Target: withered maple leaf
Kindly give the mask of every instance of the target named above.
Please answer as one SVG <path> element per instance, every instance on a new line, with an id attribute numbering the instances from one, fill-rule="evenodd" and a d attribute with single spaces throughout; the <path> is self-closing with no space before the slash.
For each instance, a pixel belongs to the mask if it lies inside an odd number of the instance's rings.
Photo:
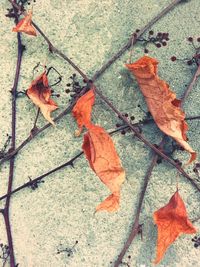
<path id="1" fill-rule="evenodd" d="M 191 234 L 196 233 L 196 230 L 189 219 L 188 218 L 185 205 L 183 201 L 178 192 L 177 190 L 176 192 L 171 198 L 168 204 L 160 209 L 154 213 L 153 217 L 158 229 L 157 248 L 156 258 L 154 262 L 156 264 L 160 262 L 164 255 L 167 249 L 176 239 L 176 238 L 182 234 Z"/>
<path id="2" fill-rule="evenodd" d="M 28 96 L 32 101 L 35 105 L 39 107 L 41 112 L 47 121 L 48 121 L 53 125 L 55 125 L 51 117 L 50 118 L 50 113 L 58 108 L 57 104 L 50 98 L 51 94 L 51 90 L 48 83 L 48 79 L 46 73 L 46 71 L 45 71 L 33 81 L 32 82 L 30 86 L 26 92 Z"/>
<path id="3" fill-rule="evenodd" d="M 17 25 L 11 30 L 14 32 L 23 32 L 29 35 L 36 36 L 37 34 L 35 29 L 32 24 L 32 11 L 29 11 L 25 17 L 19 21 Z"/>
<path id="4" fill-rule="evenodd" d="M 78 136 L 81 134 L 84 125 L 87 129 L 91 124 L 91 117 L 92 107 L 94 104 L 95 100 L 95 96 L 93 88 L 92 87 L 89 91 L 79 98 L 74 107 L 73 108 L 72 113 L 76 120 L 79 128 L 80 129 L 76 130 L 75 135 Z"/>
<path id="5" fill-rule="evenodd" d="M 176 94 L 170 90 L 169 85 L 164 81 L 159 78 L 157 74 L 157 68 L 158 62 L 156 59 L 146 56 L 144 56 L 134 63 L 125 65 L 134 75 L 144 96 L 148 107 L 151 114 L 160 130 L 173 138 L 187 151 L 192 155 L 188 163 L 190 163 L 196 159 L 196 153 L 190 146 L 187 142 L 187 138 L 186 133 L 188 129 L 188 124 L 184 121 L 185 117 L 185 113 L 180 108 L 181 101 L 176 98 Z"/>
<path id="6" fill-rule="evenodd" d="M 108 187 L 112 194 L 106 198 L 103 202 L 99 204 L 96 208 L 97 211 L 106 210 L 110 212 L 115 211 L 119 208 L 120 194 L 120 188 L 125 179 L 125 172 L 122 167 L 121 162 L 117 153 L 113 142 L 111 138 L 107 132 L 101 127 L 96 125 L 90 125 L 88 132 L 84 136 L 84 142 L 82 147 L 85 155 L 88 160 L 91 167 L 96 174 L 107 187 Z"/>

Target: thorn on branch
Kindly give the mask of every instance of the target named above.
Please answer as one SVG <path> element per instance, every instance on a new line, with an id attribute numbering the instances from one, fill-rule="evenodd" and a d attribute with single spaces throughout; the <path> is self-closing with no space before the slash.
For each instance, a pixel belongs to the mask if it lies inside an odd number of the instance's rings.
<path id="1" fill-rule="evenodd" d="M 37 189 L 39 184 L 44 183 L 44 181 L 43 180 L 33 181 L 29 176 L 29 183 L 28 188 L 29 186 L 32 190 L 36 190 Z"/>

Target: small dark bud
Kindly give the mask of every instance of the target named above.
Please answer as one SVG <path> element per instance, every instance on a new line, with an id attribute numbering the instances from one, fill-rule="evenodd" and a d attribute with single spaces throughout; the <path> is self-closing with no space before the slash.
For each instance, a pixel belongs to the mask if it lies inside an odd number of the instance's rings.
<path id="1" fill-rule="evenodd" d="M 186 39 L 190 42 L 193 42 L 193 38 L 192 37 L 188 37 L 188 39 Z"/>
<path id="2" fill-rule="evenodd" d="M 140 29 L 136 29 L 136 33 L 140 32 Z"/>
<path id="3" fill-rule="evenodd" d="M 122 135 L 125 135 L 126 133 L 125 129 L 124 131 L 123 129 L 121 132 Z"/>
<path id="4" fill-rule="evenodd" d="M 149 51 L 149 50 L 145 48 L 144 51 L 144 53 L 148 53 Z"/>
<path id="5" fill-rule="evenodd" d="M 200 42 L 200 37 L 198 37 L 197 40 L 197 42 Z"/>
<path id="6" fill-rule="evenodd" d="M 172 62 L 176 61 L 177 57 L 176 59 L 176 56 L 172 56 L 171 59 L 171 61 L 174 61 Z"/>
<path id="7" fill-rule="evenodd" d="M 150 33 L 148 34 L 153 35 L 154 33 L 154 31 L 152 30 L 148 32 Z"/>
<path id="8" fill-rule="evenodd" d="M 167 42 L 162 42 L 163 47 L 164 46 L 167 46 Z"/>

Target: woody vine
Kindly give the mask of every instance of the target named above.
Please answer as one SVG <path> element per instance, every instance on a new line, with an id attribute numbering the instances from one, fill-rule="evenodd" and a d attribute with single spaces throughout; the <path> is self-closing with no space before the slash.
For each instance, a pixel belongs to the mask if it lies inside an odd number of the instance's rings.
<path id="1" fill-rule="evenodd" d="M 148 56 L 144 56 L 136 62 L 126 65 L 135 76 L 146 99 L 147 104 L 153 118 L 146 118 L 141 122 L 135 123 L 129 119 L 127 114 L 121 113 L 103 93 L 96 87 L 95 82 L 122 54 L 137 43 L 141 42 L 144 47 L 144 52 L 148 53 L 148 43 L 153 43 L 158 48 L 166 46 L 170 36 L 165 33 L 159 33 L 154 36 L 151 26 L 178 5 L 185 1 L 178 0 L 174 1 L 140 30 L 134 32 L 127 43 L 90 79 L 80 68 L 61 51 L 55 47 L 38 25 L 32 19 L 32 12 L 26 12 L 24 7 L 25 1 L 9 1 L 12 5 L 7 16 L 14 19 L 16 25 L 12 30 L 17 32 L 18 48 L 18 55 L 15 78 L 12 90 L 12 120 L 11 143 L 8 150 L 6 144 L 1 156 L 0 164 L 9 161 L 10 169 L 8 180 L 8 189 L 6 194 L 0 197 L 0 201 L 5 199 L 5 207 L 1 210 L 5 223 L 8 241 L 4 255 L 3 264 L 9 260 L 11 267 L 17 266 L 12 239 L 12 229 L 10 219 L 10 199 L 13 194 L 27 187 L 36 189 L 39 185 L 48 175 L 68 166 L 73 166 L 75 161 L 84 154 L 94 172 L 111 191 L 111 195 L 98 205 L 96 210 L 116 211 L 119 207 L 120 199 L 120 189 L 125 179 L 125 171 L 112 141 L 105 129 L 91 122 L 92 107 L 95 103 L 95 98 L 99 97 L 121 120 L 122 122 L 112 134 L 118 132 L 125 134 L 127 130 L 131 131 L 135 136 L 154 152 L 151 163 L 147 171 L 141 191 L 136 213 L 130 234 L 121 252 L 114 263 L 114 267 L 123 264 L 123 259 L 130 245 L 135 237 L 142 229 L 139 219 L 145 194 L 152 171 L 160 157 L 177 169 L 178 174 L 184 176 L 200 192 L 200 184 L 189 175 L 179 161 L 175 160 L 163 150 L 165 135 L 159 145 L 152 144 L 144 137 L 140 130 L 143 125 L 155 122 L 162 131 L 176 140 L 179 145 L 191 154 L 190 163 L 195 162 L 197 153 L 188 143 L 186 137 L 187 125 L 185 121 L 185 113 L 180 109 L 195 84 L 200 74 L 199 53 L 199 46 L 195 47 L 195 55 L 187 61 L 188 65 L 195 64 L 196 70 L 180 101 L 176 99 L 175 95 L 168 87 L 167 83 L 161 80 L 157 74 L 157 61 Z M 51 98 L 52 92 L 48 80 L 51 68 L 44 67 L 43 73 L 33 80 L 27 91 L 22 93 L 28 97 L 39 109 L 30 135 L 16 148 L 16 103 L 20 93 L 17 89 L 24 48 L 21 39 L 22 34 L 34 35 L 41 34 L 48 46 L 49 52 L 58 56 L 69 63 L 84 80 L 81 86 L 75 79 L 76 75 L 71 76 L 72 82 L 68 85 L 73 93 L 70 105 L 53 120 L 51 114 L 57 107 L 56 102 Z M 80 136 L 84 127 L 88 130 L 84 137 L 83 151 L 65 163 L 57 167 L 17 188 L 12 188 L 14 173 L 15 158 L 20 151 L 25 148 L 28 143 L 71 111 L 79 126 L 75 135 Z M 184 203 L 179 193 L 177 184 L 176 191 L 167 205 L 154 213 L 154 219 L 158 227 L 158 235 L 156 263 L 160 262 L 170 244 L 182 233 L 196 233 L 195 229 L 188 217 Z M 147 96 L 145 85 L 152 89 L 151 95 L 157 87 L 168 95 L 161 105 L 160 109 L 166 108 L 167 117 L 165 113 L 161 120 L 157 117 L 156 104 L 151 102 L 151 96 Z M 165 241 L 170 235 L 163 227 L 162 221 L 170 211 L 173 215 L 170 222 L 172 227 L 179 228 L 180 224 L 184 226 L 170 237 L 170 242 Z M 41 128 L 37 128 L 37 119 L 42 114 L 49 123 Z M 187 120 L 199 119 L 199 116 L 193 117 L 188 115 Z M 149 29 L 148 39 L 142 36 Z M 96 157 L 95 161 L 91 151 L 95 151 Z M 62 78 L 57 70 L 59 82 Z M 162 122 L 167 119 L 169 126 Z M 176 61 L 176 57 L 172 57 L 172 61 Z"/>

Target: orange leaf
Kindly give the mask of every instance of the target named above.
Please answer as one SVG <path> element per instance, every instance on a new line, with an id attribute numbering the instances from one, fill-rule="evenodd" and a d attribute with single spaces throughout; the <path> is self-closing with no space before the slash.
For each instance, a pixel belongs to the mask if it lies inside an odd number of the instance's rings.
<path id="1" fill-rule="evenodd" d="M 36 36 L 37 34 L 35 29 L 32 25 L 31 20 L 32 22 L 32 11 L 29 11 L 27 15 L 22 19 L 19 22 L 12 30 L 14 32 L 23 32 L 29 35 L 31 35 Z"/>
<path id="2" fill-rule="evenodd" d="M 110 190 L 112 194 L 106 198 L 103 202 L 98 205 L 96 209 L 97 211 L 102 210 L 106 210 L 110 212 L 115 211 L 119 208 L 120 192 L 120 188 L 125 179 L 125 172 L 122 167 L 121 162 L 117 153 L 115 149 L 114 144 L 111 138 L 107 132 L 100 126 L 93 125 L 89 127 L 88 132 L 84 136 L 84 142 L 82 147 L 86 157 L 88 160 L 91 167 L 96 174 L 101 180 Z"/>
<path id="3" fill-rule="evenodd" d="M 42 74 L 33 81 L 32 82 L 27 92 L 28 97 L 32 100 L 35 105 L 39 107 L 41 112 L 46 119 L 48 121 L 52 124 L 54 125 L 54 123 L 51 117 L 50 118 L 50 113 L 58 108 L 57 104 L 51 99 L 50 98 L 51 94 L 51 90 L 48 84 L 48 79 L 45 71 Z"/>
<path id="4" fill-rule="evenodd" d="M 87 129 L 91 124 L 91 117 L 92 107 L 94 104 L 95 100 L 95 96 L 93 88 L 89 90 L 89 91 L 79 98 L 74 107 L 72 111 L 73 116 L 76 118 L 79 129 L 75 133 L 76 137 L 80 135 L 84 125 Z"/>
<path id="5" fill-rule="evenodd" d="M 161 131 L 175 139 L 185 150 L 191 153 L 191 157 L 188 163 L 190 163 L 196 159 L 196 153 L 190 146 L 187 142 L 186 132 L 188 129 L 188 124 L 184 121 L 185 117 L 185 113 L 181 110 L 180 105 L 181 101 L 177 99 L 175 93 L 171 91 L 168 84 L 164 81 L 159 78 L 157 74 L 157 70 L 158 60 L 154 59 L 147 56 L 144 56 L 134 63 L 125 65 L 135 76 L 142 92 L 144 96 L 149 109 L 157 125 Z"/>
<path id="6" fill-rule="evenodd" d="M 179 194 L 178 190 L 171 198 L 168 204 L 160 209 L 154 213 L 154 221 L 157 225 L 158 231 L 157 248 L 157 252 L 156 259 L 154 263 L 156 264 L 160 262 L 166 251 L 169 246 L 175 241 L 177 237 L 184 233 L 187 234 L 191 234 L 196 233 L 196 230 L 189 219 L 188 220 L 186 209 L 184 203 Z"/>

